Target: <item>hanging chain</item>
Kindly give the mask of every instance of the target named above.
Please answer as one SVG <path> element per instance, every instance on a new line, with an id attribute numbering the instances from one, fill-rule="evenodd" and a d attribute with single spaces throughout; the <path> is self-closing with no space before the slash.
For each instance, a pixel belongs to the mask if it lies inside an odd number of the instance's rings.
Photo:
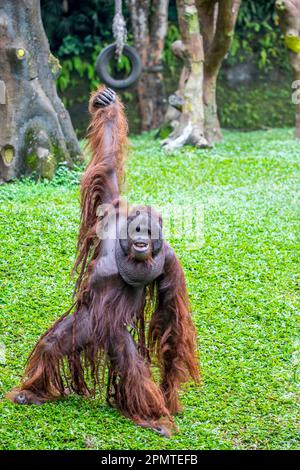
<path id="1" fill-rule="evenodd" d="M 127 37 L 126 23 L 124 17 L 122 13 L 122 0 L 115 0 L 115 13 L 113 21 L 113 25 L 112 30 L 113 30 L 113 34 L 116 44 L 116 55 L 119 59 L 121 57 L 123 50 Z"/>

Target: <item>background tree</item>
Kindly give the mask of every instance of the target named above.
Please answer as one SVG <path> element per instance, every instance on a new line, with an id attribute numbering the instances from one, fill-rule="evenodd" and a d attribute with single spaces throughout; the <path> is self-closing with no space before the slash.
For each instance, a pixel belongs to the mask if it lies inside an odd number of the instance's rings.
<path id="1" fill-rule="evenodd" d="M 295 86 L 298 104 L 296 104 L 296 137 L 300 139 L 300 93 L 297 91 L 300 91 L 300 0 L 277 0 L 275 5 L 279 20 L 280 27 L 284 35 L 284 41 L 289 53 L 289 60 L 294 74 L 295 82 Z"/>
<path id="2" fill-rule="evenodd" d="M 170 150 L 188 143 L 189 144 L 201 147 L 209 146 L 221 139 L 221 131 L 217 113 L 216 94 L 216 86 L 218 74 L 223 60 L 229 49 L 233 38 L 235 25 L 240 5 L 240 0 L 177 0 L 178 18 L 181 36 L 181 40 L 173 44 L 173 52 L 184 61 L 184 67 L 180 80 L 176 103 L 182 112 L 174 130 L 164 143 L 165 147 Z"/>
<path id="3" fill-rule="evenodd" d="M 48 177 L 52 176 L 59 161 L 64 161 L 69 163 L 80 154 L 80 149 L 67 111 L 56 93 L 54 79 L 58 74 L 60 69 L 58 61 L 50 53 L 49 44 L 42 25 L 39 0 L 12 0 L 8 2 L 1 1 L 0 16 L 0 144 L 0 180 L 7 181 L 25 172 L 36 172 L 42 176 Z"/>
<path id="4" fill-rule="evenodd" d="M 265 0 L 261 2 L 254 0 L 243 0 L 240 7 L 231 48 L 224 60 L 218 77 L 217 98 L 220 123 L 222 127 L 247 130 L 270 127 L 285 127 L 294 125 L 294 115 L 292 107 L 286 106 L 291 94 L 288 57 L 281 36 L 279 25 L 275 23 L 274 8 L 275 0 Z M 63 8 L 63 0 L 41 0 L 43 23 L 54 55 L 58 57 L 62 66 L 62 72 L 57 81 L 57 89 L 71 115 L 73 124 L 80 135 L 84 137 L 89 118 L 87 111 L 87 104 L 90 92 L 96 88 L 99 82 L 95 68 L 96 59 L 101 50 L 112 41 L 112 26 L 114 14 L 114 1 L 98 0 L 86 0 L 82 2 L 68 0 L 68 9 Z M 176 90 L 182 64 L 172 52 L 171 47 L 172 43 L 179 38 L 178 21 L 175 0 L 169 0 L 168 17 L 168 28 L 163 55 L 163 83 L 167 97 Z M 140 132 L 140 123 L 137 91 L 136 87 L 121 94 L 127 108 L 131 133 Z M 130 41 L 133 33 L 127 2 L 123 0 L 123 12 L 127 25 Z M 123 62 L 125 72 L 128 64 Z M 272 106 L 272 113 L 268 112 Z"/>
<path id="5" fill-rule="evenodd" d="M 138 98 L 141 121 L 141 129 L 145 131 L 158 127 L 163 120 L 165 109 L 165 98 L 163 86 L 163 69 L 162 56 L 167 32 L 169 0 L 127 0 L 127 4 L 130 14 L 135 46 L 140 55 L 143 69 L 142 74 L 138 82 L 137 87 Z"/>

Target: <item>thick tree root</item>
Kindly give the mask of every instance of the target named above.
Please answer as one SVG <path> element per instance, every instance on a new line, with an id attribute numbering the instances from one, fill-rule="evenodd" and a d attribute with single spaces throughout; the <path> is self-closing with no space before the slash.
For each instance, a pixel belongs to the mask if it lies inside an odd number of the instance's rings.
<path id="1" fill-rule="evenodd" d="M 171 133 L 169 137 L 162 142 L 162 146 L 165 151 L 169 153 L 185 145 L 190 145 L 194 146 L 198 148 L 206 148 L 210 147 L 208 142 L 202 133 L 197 127 L 193 127 L 192 123 L 188 122 L 186 125 L 182 126 L 179 124 L 175 130 Z"/>

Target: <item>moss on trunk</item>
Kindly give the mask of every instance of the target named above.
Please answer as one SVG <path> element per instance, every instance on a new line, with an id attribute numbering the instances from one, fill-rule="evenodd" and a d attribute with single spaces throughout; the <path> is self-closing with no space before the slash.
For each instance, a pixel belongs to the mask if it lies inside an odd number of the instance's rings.
<path id="1" fill-rule="evenodd" d="M 39 0 L 12 0 L 3 4 L 0 11 L 0 162 L 0 181 L 6 181 L 34 171 L 40 177 L 51 178 L 59 161 L 63 160 L 72 166 L 72 161 L 78 158 L 81 152 L 69 115 L 56 92 L 54 80 L 59 72 L 59 62 L 50 54 L 49 45 L 42 25 Z"/>

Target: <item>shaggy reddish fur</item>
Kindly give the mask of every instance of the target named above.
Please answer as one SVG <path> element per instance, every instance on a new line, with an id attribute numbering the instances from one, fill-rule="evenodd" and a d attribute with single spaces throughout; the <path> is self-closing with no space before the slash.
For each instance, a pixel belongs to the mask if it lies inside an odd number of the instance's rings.
<path id="1" fill-rule="evenodd" d="M 107 401 L 139 425 L 154 428 L 166 436 L 175 428 L 172 416 L 180 409 L 178 393 L 181 384 L 191 379 L 198 381 L 199 375 L 196 351 L 196 336 L 191 317 L 183 270 L 173 250 L 164 242 L 165 264 L 163 273 L 151 284 L 141 288 L 136 288 L 126 283 L 119 274 L 111 276 L 97 285 L 94 281 L 97 263 L 101 258 L 101 243 L 96 234 L 98 220 L 97 209 L 102 202 L 112 202 L 120 213 L 124 210 L 119 203 L 119 185 L 123 177 L 123 165 L 127 134 L 127 125 L 122 106 L 119 100 L 103 109 L 95 109 L 95 98 L 104 88 L 100 88 L 91 96 L 90 107 L 92 118 L 88 136 L 92 157 L 81 182 L 81 223 L 78 241 L 78 255 L 75 266 L 79 272 L 76 288 L 75 304 L 42 336 L 29 357 L 25 374 L 20 387 L 10 392 L 8 396 L 12 401 L 22 404 L 41 403 L 66 395 L 71 391 L 85 395 L 92 395 L 106 384 Z M 155 360 L 160 365 L 161 381 L 158 385 L 152 375 L 150 364 Z"/>

